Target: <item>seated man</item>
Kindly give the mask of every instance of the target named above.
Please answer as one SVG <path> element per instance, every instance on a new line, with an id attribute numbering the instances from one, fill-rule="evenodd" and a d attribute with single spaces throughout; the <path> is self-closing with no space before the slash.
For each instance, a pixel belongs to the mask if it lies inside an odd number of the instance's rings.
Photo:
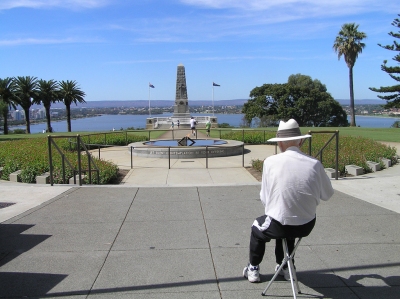
<path id="1" fill-rule="evenodd" d="M 316 208 L 321 199 L 328 200 L 334 193 L 330 180 L 326 174 L 323 165 L 317 160 L 301 152 L 300 147 L 305 138 L 311 137 L 311 135 L 301 135 L 298 124 L 293 118 L 286 122 L 281 121 L 275 138 L 268 140 L 277 142 L 281 152 L 264 160 L 260 196 L 261 201 L 265 207 L 265 215 L 258 218 L 253 222 L 250 243 L 249 264 L 243 269 L 243 276 L 251 282 L 259 282 L 259 265 L 263 259 L 265 248 L 265 243 L 276 238 L 275 254 L 277 269 L 282 262 L 284 257 L 282 238 L 287 238 L 289 253 L 294 249 L 295 238 L 308 236 L 315 225 L 316 217 Z M 278 274 L 290 280 L 289 271 L 287 266 Z"/>

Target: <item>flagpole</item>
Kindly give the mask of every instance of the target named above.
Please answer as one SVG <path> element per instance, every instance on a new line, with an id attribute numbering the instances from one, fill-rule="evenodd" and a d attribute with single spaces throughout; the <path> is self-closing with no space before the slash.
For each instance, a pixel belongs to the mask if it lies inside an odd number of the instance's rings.
<path id="1" fill-rule="evenodd" d="M 214 115 L 214 83 L 213 81 L 212 88 L 212 99 L 213 113 L 213 117 Z"/>
<path id="2" fill-rule="evenodd" d="M 148 86 L 149 90 L 149 117 L 151 117 L 151 113 L 150 98 L 150 90 L 151 86 L 150 88 L 151 83 L 149 81 L 149 88 Z"/>

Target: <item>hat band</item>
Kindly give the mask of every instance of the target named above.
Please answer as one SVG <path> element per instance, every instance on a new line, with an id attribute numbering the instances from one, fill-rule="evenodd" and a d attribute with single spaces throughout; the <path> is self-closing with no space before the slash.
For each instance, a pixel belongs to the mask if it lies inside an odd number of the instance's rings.
<path id="1" fill-rule="evenodd" d="M 283 138 L 293 137 L 300 136 L 301 134 L 301 132 L 299 128 L 291 128 L 293 129 L 279 130 L 277 132 L 276 137 Z"/>

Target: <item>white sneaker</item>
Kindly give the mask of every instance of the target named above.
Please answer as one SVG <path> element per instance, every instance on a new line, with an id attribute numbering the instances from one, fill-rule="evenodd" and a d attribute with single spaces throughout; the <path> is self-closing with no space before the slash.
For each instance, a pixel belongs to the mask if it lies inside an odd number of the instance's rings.
<path id="1" fill-rule="evenodd" d="M 254 282 L 258 282 L 260 281 L 259 272 L 259 266 L 256 266 L 250 267 L 250 264 L 247 264 L 249 265 L 245 267 L 243 271 L 243 276 L 248 279 L 248 281 L 253 283 Z"/>
<path id="2" fill-rule="evenodd" d="M 287 268 L 282 268 L 280 272 L 279 271 L 278 275 L 283 276 L 285 280 L 290 281 L 290 276 L 289 269 Z M 280 265 L 277 264 L 275 268 L 275 272 L 279 269 Z"/>

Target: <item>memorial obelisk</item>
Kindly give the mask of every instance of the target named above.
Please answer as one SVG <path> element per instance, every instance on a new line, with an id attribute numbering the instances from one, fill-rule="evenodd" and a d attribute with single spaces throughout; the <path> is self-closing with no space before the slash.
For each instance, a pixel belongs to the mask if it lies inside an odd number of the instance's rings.
<path id="1" fill-rule="evenodd" d="M 185 68 L 183 64 L 179 64 L 177 68 L 176 89 L 173 117 L 175 119 L 190 119 L 187 90 L 186 81 Z"/>

